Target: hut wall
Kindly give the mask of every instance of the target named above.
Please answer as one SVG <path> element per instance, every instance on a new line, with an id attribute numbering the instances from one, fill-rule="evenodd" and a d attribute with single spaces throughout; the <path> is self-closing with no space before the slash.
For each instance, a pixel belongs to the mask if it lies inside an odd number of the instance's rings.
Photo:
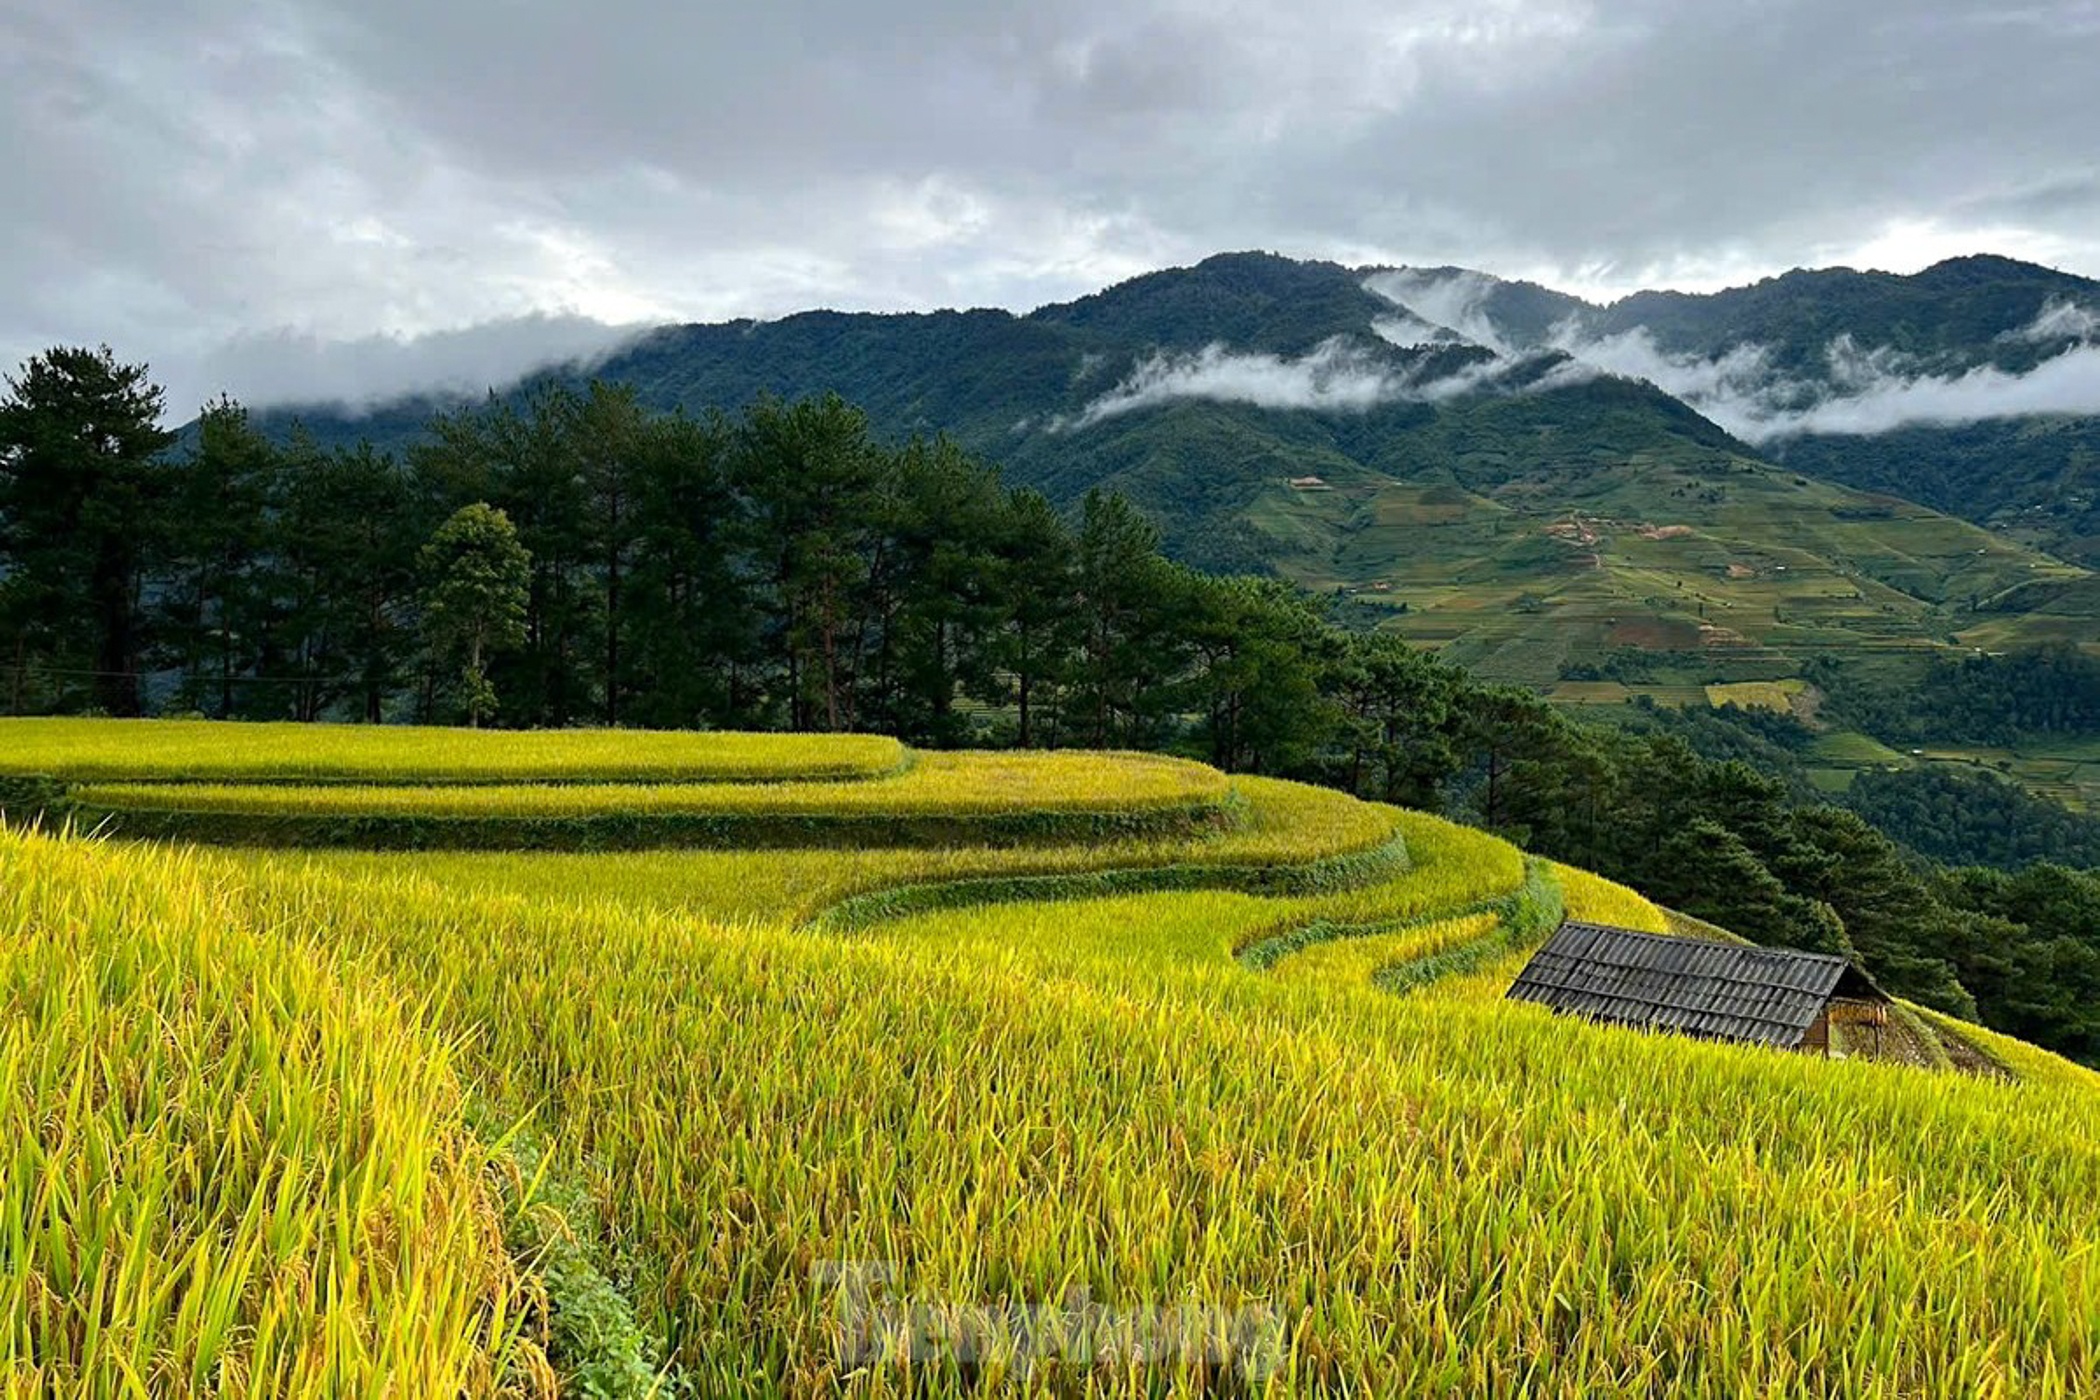
<path id="1" fill-rule="evenodd" d="M 1797 1049 L 1804 1053 L 1825 1055 L 1829 1053 L 1830 1036 L 1829 1031 L 1830 1013 L 1827 1007 L 1816 1018 L 1806 1032 Z"/>

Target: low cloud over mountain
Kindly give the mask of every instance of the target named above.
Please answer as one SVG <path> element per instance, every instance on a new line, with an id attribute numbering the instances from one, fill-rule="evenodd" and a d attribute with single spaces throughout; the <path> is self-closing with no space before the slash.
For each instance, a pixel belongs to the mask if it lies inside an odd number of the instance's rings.
<path id="1" fill-rule="evenodd" d="M 1359 413 L 1392 402 L 1439 402 L 1495 386 L 1526 368 L 1528 357 L 1489 357 L 1454 366 L 1432 359 L 1403 364 L 1343 337 L 1334 337 L 1306 355 L 1294 358 L 1260 352 L 1237 352 L 1218 342 L 1190 354 L 1154 353 L 1114 389 L 1091 402 L 1075 419 L 1056 426 L 1077 429 L 1138 410 L 1188 398 L 1263 408 Z"/>
<path id="2" fill-rule="evenodd" d="M 1602 307 L 1568 313 L 1540 333 L 1496 319 L 1495 304 L 1513 286 L 1472 271 L 1374 273 L 1364 285 L 1393 303 L 1397 314 L 1381 331 L 1402 344 L 1455 336 L 1512 359 L 1546 348 L 1560 352 L 1589 372 L 1647 380 L 1746 441 L 1760 444 L 1805 434 L 1876 434 L 1918 424 L 1949 425 L 2044 414 L 2100 415 L 2100 296 L 2089 302 L 2053 295 L 2028 319 L 1973 343 L 1926 352 L 1864 341 L 1848 330 L 1827 338 L 1811 356 L 1800 347 L 1724 335 L 1721 349 L 1666 349 L 1658 327 L 1683 328 L 1659 310 L 1653 322 L 1610 331 L 1599 327 L 1627 319 Z M 2001 364 L 2000 350 L 2030 346 L 2030 353 Z M 1583 371 L 1566 369 L 1550 382 L 1565 383 Z"/>

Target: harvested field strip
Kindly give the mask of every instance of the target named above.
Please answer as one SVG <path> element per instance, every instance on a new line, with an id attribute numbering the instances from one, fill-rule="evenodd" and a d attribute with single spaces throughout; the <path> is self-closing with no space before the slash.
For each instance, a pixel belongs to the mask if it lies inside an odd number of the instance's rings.
<path id="1" fill-rule="evenodd" d="M 135 721 L 0 718 L 0 775 L 49 777 L 67 782 L 165 782 L 476 784 L 648 782 L 652 783 L 838 781 L 892 776 L 908 766 L 911 754 L 896 740 L 882 737 L 604 730 L 503 731 L 393 726 L 160 720 Z"/>

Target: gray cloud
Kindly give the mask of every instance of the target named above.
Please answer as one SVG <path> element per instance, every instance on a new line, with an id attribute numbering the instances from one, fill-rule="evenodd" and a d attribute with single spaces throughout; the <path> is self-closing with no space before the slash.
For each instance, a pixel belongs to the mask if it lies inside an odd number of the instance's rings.
<path id="1" fill-rule="evenodd" d="M 24 0 L 0 14 L 0 130 L 15 161 L 0 196 L 0 354 L 13 360 L 55 341 L 103 340 L 162 369 L 178 409 L 211 391 L 279 393 L 253 343 L 357 341 L 362 393 L 378 336 L 404 339 L 537 315 L 621 323 L 837 308 L 1032 305 L 1225 248 L 1259 247 L 1366 263 L 1467 264 L 1596 294 L 1644 284 L 1715 285 L 1802 264 L 1842 261 L 1903 268 L 1982 247 L 2100 274 L 2100 163 L 2088 138 L 2099 112 L 2100 9 L 2089 0 L 2039 0 L 2011 9 L 1944 0 L 1339 0 L 1319 7 L 1161 1 L 787 0 L 689 5 L 495 0 Z"/>
<path id="2" fill-rule="evenodd" d="M 199 372 L 204 382 L 242 385 L 244 401 L 256 405 L 343 403 L 360 409 L 420 392 L 472 396 L 507 387 L 525 373 L 556 366 L 595 364 L 638 338 L 647 327 L 613 327 L 581 317 L 533 315 L 407 338 L 382 335 L 336 340 L 284 332 L 240 336 L 210 351 Z"/>

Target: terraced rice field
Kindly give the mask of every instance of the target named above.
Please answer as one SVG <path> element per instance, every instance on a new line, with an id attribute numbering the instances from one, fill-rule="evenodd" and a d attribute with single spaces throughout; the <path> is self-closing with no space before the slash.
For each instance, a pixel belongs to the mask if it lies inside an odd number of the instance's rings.
<path id="1" fill-rule="evenodd" d="M 930 772 L 988 839 L 928 841 L 905 803 L 887 840 L 834 849 L 376 853 L 351 849 L 186 849 L 5 830 L 0 852 L 0 1395 L 1306 1395 L 2085 1396 L 2100 1388 L 2100 1078 L 2031 1048 L 1949 1026 L 2017 1079 L 1804 1058 L 1588 1026 L 1500 999 L 1531 938 L 1563 911 L 1666 932 L 1673 921 L 1635 893 L 1452 824 L 1283 783 L 1183 774 L 1114 757 L 919 761 L 843 782 L 812 752 L 813 777 L 777 771 L 751 794 L 835 793 L 834 814 Z M 1204 796 L 1208 824 L 1011 844 L 997 823 L 1062 763 L 1095 814 Z M 520 778 L 479 756 L 491 827 L 541 821 Z M 114 768 L 72 778 L 122 784 L 150 775 Z M 636 773 L 636 804 L 667 778 Z"/>
<path id="2" fill-rule="evenodd" d="M 1098 838 L 1228 825 L 1232 793 L 1223 775 L 1196 763 L 1153 755 L 1057 753 L 1022 758 L 999 753 L 929 754 L 841 781 L 822 776 L 839 765 L 797 775 L 785 750 L 769 780 L 705 782 L 497 782 L 484 767 L 475 781 L 399 783 L 61 780 L 62 794 L 50 803 L 80 823 L 124 834 L 243 845 L 393 848 L 569 848 L 660 846 L 858 844 L 901 830 L 916 845 L 936 840 Z M 582 751 L 598 755 L 613 751 L 611 736 L 579 732 Z M 742 754 L 749 736 L 732 736 L 728 748 Z M 691 745 L 682 760 L 703 770 Z M 569 756 L 556 751 L 548 768 Z"/>
<path id="3" fill-rule="evenodd" d="M 909 756 L 899 742 L 884 737 L 567 730 L 523 733 L 401 726 L 312 725 L 288 723 L 240 724 L 172 720 L 128 721 L 31 718 L 0 720 L 0 776 L 46 776 L 76 782 L 278 783 L 507 784 L 567 782 L 678 783 L 847 780 L 892 775 L 905 767 Z"/>
<path id="4" fill-rule="evenodd" d="M 1797 679 L 1776 681 L 1761 681 L 1706 685 L 1704 689 L 1708 702 L 1715 708 L 1731 705 L 1746 709 L 1754 709 L 1783 714 L 1792 713 L 1794 698 L 1805 690 L 1805 683 Z"/>
<path id="5" fill-rule="evenodd" d="M 691 814 L 771 813 L 798 816 L 849 813 L 974 815 L 1022 811 L 1133 811 L 1220 803 L 1230 791 L 1223 775 L 1195 763 L 1146 755 L 1045 754 L 1025 757 L 987 753 L 926 755 L 906 769 L 878 780 L 696 783 L 574 782 L 557 786 L 490 782 L 471 785 L 296 785 L 284 783 L 86 783 L 76 789 L 83 803 L 107 809 L 270 815 L 561 818 L 620 812 Z"/>

